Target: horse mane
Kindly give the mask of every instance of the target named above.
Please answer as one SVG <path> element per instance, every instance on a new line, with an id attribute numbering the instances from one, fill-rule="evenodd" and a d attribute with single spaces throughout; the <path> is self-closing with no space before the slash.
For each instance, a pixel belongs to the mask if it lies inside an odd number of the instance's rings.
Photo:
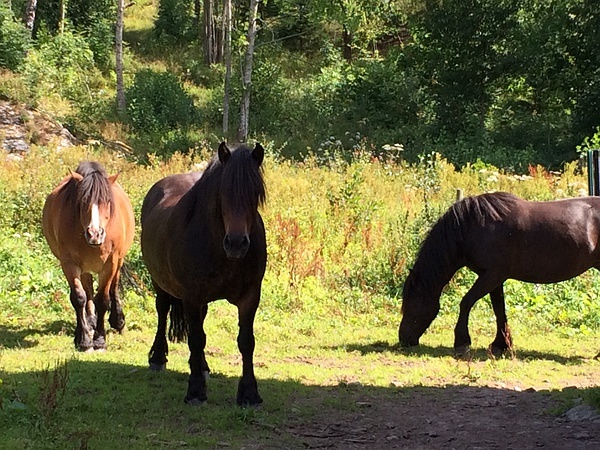
<path id="1" fill-rule="evenodd" d="M 231 150 L 230 156 L 225 165 L 220 161 L 218 155 L 212 157 L 202 176 L 195 185 L 193 189 L 200 189 L 204 192 L 215 193 L 227 198 L 232 202 L 231 207 L 238 211 L 255 211 L 266 202 L 266 190 L 262 167 L 254 161 L 251 149 L 242 144 Z M 195 206 L 190 208 L 188 220 L 191 219 Z M 195 203 L 198 199 L 198 195 L 194 195 Z"/>
<path id="2" fill-rule="evenodd" d="M 499 220 L 507 216 L 518 197 L 512 194 L 503 192 L 497 192 L 468 197 L 453 204 L 432 227 L 420 248 L 413 268 L 410 275 L 411 281 L 404 284 L 403 293 L 403 299 L 410 297 L 410 290 L 425 288 L 433 289 L 433 285 L 442 289 L 460 266 L 461 252 L 469 228 L 473 226 L 480 227 L 487 223 Z"/>
<path id="3" fill-rule="evenodd" d="M 72 178 L 65 187 L 68 200 L 75 200 L 78 210 L 84 205 L 97 204 L 107 204 L 111 206 L 110 210 L 112 216 L 114 213 L 114 195 L 105 170 L 100 163 L 93 161 L 81 161 L 75 172 L 82 175 L 83 179 L 78 183 Z"/>

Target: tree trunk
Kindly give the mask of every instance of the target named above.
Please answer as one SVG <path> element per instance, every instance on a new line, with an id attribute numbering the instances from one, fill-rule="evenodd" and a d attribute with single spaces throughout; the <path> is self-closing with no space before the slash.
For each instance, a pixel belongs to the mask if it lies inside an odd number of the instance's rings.
<path id="1" fill-rule="evenodd" d="M 204 49 L 205 63 L 208 65 L 214 64 L 215 60 L 214 42 L 215 34 L 214 27 L 213 0 L 204 0 Z"/>
<path id="2" fill-rule="evenodd" d="M 37 0 L 28 0 L 26 4 L 24 19 L 25 26 L 31 33 L 33 30 L 35 20 L 37 4 Z"/>
<path id="3" fill-rule="evenodd" d="M 347 62 L 351 62 L 352 60 L 352 35 L 348 30 L 346 25 L 344 25 L 343 28 L 343 57 Z"/>
<path id="4" fill-rule="evenodd" d="M 117 0 L 117 16 L 116 20 L 115 49 L 116 63 L 115 67 L 116 75 L 117 113 L 122 116 L 125 112 L 126 106 L 126 101 L 124 91 L 123 68 L 123 38 L 124 16 L 124 0 Z"/>
<path id="5" fill-rule="evenodd" d="M 224 0 L 223 21 L 223 32 L 222 32 L 224 44 L 224 60 L 226 68 L 224 89 L 223 108 L 223 136 L 228 139 L 229 127 L 230 88 L 231 76 L 231 46 L 232 40 L 231 36 L 232 28 L 232 7 L 231 0 Z"/>
<path id="6" fill-rule="evenodd" d="M 58 26 L 60 34 L 64 34 L 64 27 L 66 11 L 66 4 L 67 0 L 60 0 L 60 15 L 59 22 Z"/>
<path id="7" fill-rule="evenodd" d="M 238 140 L 242 142 L 246 141 L 248 134 L 249 110 L 250 106 L 251 80 L 254 46 L 256 31 L 256 17 L 260 0 L 250 0 L 249 17 L 249 25 L 246 39 L 247 45 L 243 66 L 242 79 L 242 100 L 240 114 L 240 122 L 238 130 Z"/>
<path id="8" fill-rule="evenodd" d="M 193 25 L 195 37 L 199 39 L 199 42 L 202 38 L 201 22 L 201 0 L 194 0 L 194 16 Z"/>

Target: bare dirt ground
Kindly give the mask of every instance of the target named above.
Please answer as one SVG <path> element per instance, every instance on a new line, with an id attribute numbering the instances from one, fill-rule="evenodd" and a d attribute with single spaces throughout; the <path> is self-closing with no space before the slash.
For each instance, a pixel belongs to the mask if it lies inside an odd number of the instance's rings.
<path id="1" fill-rule="evenodd" d="M 356 399 L 356 411 L 339 414 L 326 411 L 308 423 L 300 422 L 283 431 L 295 437 L 303 448 L 357 449 L 530 449 L 536 448 L 553 449 L 600 449 L 600 416 L 587 406 L 581 405 L 560 416 L 556 416 L 555 412 L 560 405 L 551 393 L 531 390 L 523 392 L 483 387 L 451 386 L 444 388 L 430 388 L 414 389 L 395 398 L 385 397 L 368 397 Z"/>

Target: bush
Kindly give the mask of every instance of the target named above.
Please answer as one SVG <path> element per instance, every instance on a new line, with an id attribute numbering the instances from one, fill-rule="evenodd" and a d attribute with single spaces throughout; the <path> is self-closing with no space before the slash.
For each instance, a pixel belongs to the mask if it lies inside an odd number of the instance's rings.
<path id="1" fill-rule="evenodd" d="M 197 119 L 197 112 L 191 96 L 187 94 L 179 80 L 171 72 L 156 72 L 149 69 L 145 69 L 136 73 L 133 85 L 126 91 L 128 120 L 134 131 L 144 133 L 161 133 L 178 128 L 189 128 Z"/>
<path id="2" fill-rule="evenodd" d="M 86 42 L 86 47 L 92 50 L 95 62 L 102 68 L 109 68 L 112 63 L 112 54 L 114 47 L 114 26 L 116 14 L 116 3 L 112 0 L 71 0 L 67 2 L 66 15 L 65 19 L 68 26 L 83 36 Z M 46 33 L 53 35 L 59 34 L 60 11 L 61 0 L 47 0 L 38 3 L 34 28 L 34 36 L 39 39 Z"/>
<path id="3" fill-rule="evenodd" d="M 22 63 L 31 44 L 31 39 L 28 30 L 21 24 L 16 21 L 13 13 L 9 7 L 4 3 L 0 5 L 0 66 L 7 68 L 14 71 L 18 69 Z"/>
<path id="4" fill-rule="evenodd" d="M 155 22 L 155 32 L 158 38 L 165 36 L 173 38 L 176 42 L 184 42 L 190 39 L 192 34 L 193 18 L 191 13 L 193 3 L 189 0 L 160 0 L 158 7 L 158 16 Z"/>
<path id="5" fill-rule="evenodd" d="M 68 31 L 53 37 L 48 37 L 37 49 L 33 49 L 29 52 L 21 70 L 25 77 L 34 98 L 58 95 L 62 97 L 79 103 L 88 102 L 93 92 L 103 87 L 94 64 L 93 54 L 83 36 Z"/>

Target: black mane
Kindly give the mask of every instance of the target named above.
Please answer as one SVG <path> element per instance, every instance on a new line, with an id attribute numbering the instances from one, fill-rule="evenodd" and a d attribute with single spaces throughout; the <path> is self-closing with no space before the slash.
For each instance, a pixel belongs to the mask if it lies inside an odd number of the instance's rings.
<path id="1" fill-rule="evenodd" d="M 251 149 L 244 145 L 240 146 L 232 150 L 229 158 L 225 164 L 220 161 L 217 154 L 213 157 L 194 188 L 201 189 L 204 195 L 214 193 L 228 200 L 232 208 L 237 211 L 255 211 L 266 202 L 266 190 L 262 167 L 254 160 Z"/>
<path id="2" fill-rule="evenodd" d="M 506 216 L 518 198 L 512 194 L 503 192 L 481 194 L 483 195 L 468 197 L 453 204 L 434 225 L 423 242 L 417 256 L 414 267 L 414 272 L 419 274 L 416 282 L 418 286 L 428 285 L 443 280 L 444 286 L 455 270 L 454 266 L 459 265 L 462 258 L 460 254 L 468 228 L 472 225 L 481 226 L 488 222 L 500 220 Z M 407 290 L 415 287 L 412 283 L 404 283 L 403 298 Z"/>

